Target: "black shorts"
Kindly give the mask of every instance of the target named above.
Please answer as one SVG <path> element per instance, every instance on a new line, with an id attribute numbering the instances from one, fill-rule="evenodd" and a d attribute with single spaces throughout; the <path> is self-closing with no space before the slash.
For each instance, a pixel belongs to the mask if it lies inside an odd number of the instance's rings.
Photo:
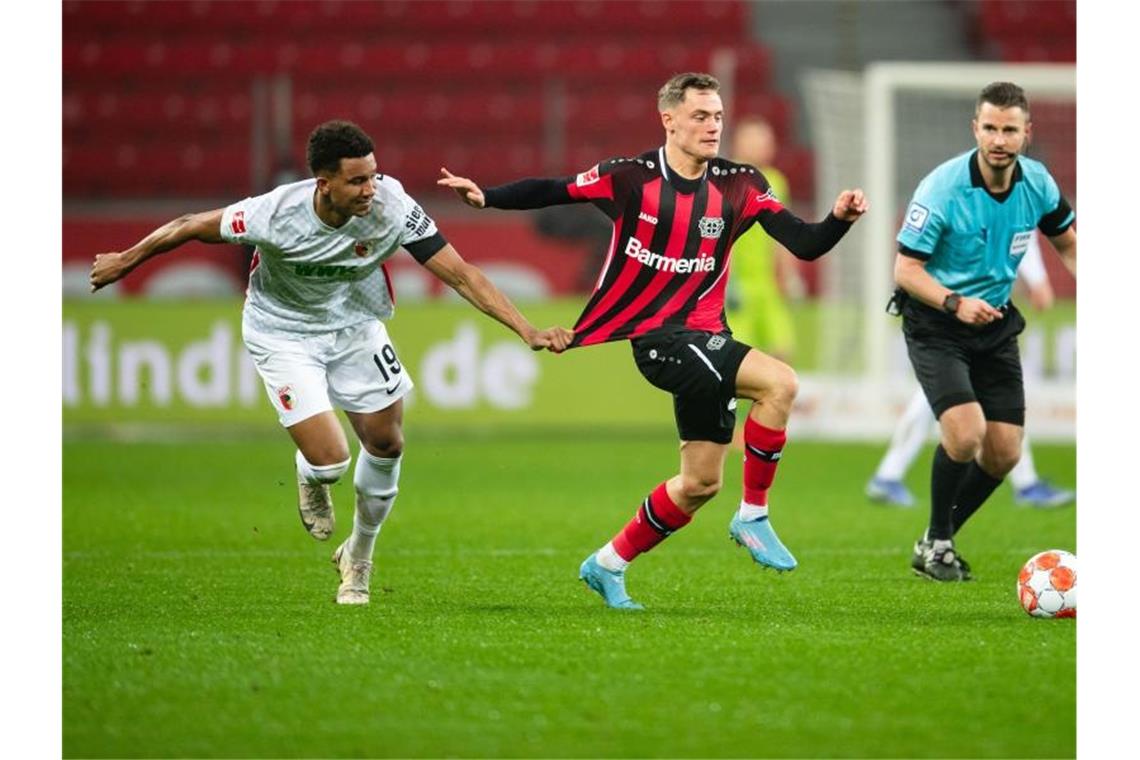
<path id="1" fill-rule="evenodd" d="M 750 347 L 733 339 L 728 332 L 714 333 L 692 330 L 681 330 L 670 332 L 659 332 L 631 340 L 634 358 L 640 372 L 652 385 L 673 394 L 676 425 L 682 441 L 709 441 L 725 444 L 731 442 L 736 418 L 736 374 Z"/>
<path id="2" fill-rule="evenodd" d="M 987 420 L 1024 426 L 1025 401 L 1023 377 L 1017 338 L 1025 326 L 1024 318 L 1012 303 L 1008 304 L 1003 318 L 982 327 L 967 326 L 954 317 L 910 298 L 902 309 L 904 334 L 910 360 L 928 401 L 937 417 L 951 407 L 976 401 L 980 404 Z"/>

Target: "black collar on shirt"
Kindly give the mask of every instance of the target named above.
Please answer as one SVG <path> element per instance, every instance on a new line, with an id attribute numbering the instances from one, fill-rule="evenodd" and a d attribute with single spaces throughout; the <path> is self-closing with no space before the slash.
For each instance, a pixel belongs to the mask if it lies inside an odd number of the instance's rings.
<path id="1" fill-rule="evenodd" d="M 697 191 L 705 180 L 708 174 L 708 168 L 711 162 L 706 162 L 704 173 L 700 177 L 693 179 L 686 178 L 680 175 L 670 167 L 665 159 L 665 152 L 662 147 L 658 154 L 663 164 L 663 169 L 667 180 L 674 188 L 678 192 L 685 194 L 691 194 Z"/>
<path id="2" fill-rule="evenodd" d="M 969 168 L 972 187 L 982 188 L 996 201 L 1000 203 L 1004 202 L 1012 192 L 1016 183 L 1023 178 L 1023 174 L 1020 161 L 1016 159 L 1009 188 L 1001 193 L 994 193 L 987 186 L 978 164 L 978 149 L 969 156 Z"/>

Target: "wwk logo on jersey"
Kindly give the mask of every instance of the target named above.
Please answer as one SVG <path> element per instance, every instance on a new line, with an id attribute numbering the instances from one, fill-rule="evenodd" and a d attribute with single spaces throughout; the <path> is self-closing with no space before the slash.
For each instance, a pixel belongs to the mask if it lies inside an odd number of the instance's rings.
<path id="1" fill-rule="evenodd" d="M 701 237 L 707 239 L 718 239 L 724 228 L 724 223 L 723 219 L 719 218 L 701 217 L 698 224 Z"/>
<path id="2" fill-rule="evenodd" d="M 907 211 L 905 219 L 905 227 L 909 228 L 917 232 L 922 232 L 929 217 L 930 212 L 928 208 L 916 202 L 912 202 Z"/>
<path id="3" fill-rule="evenodd" d="M 592 168 L 587 171 L 577 175 L 576 184 L 580 187 L 596 183 L 600 180 L 600 174 L 599 165 L 595 164 Z"/>
<path id="4" fill-rule="evenodd" d="M 244 210 L 239 210 L 234 213 L 230 223 L 231 229 L 233 234 L 238 235 L 245 234 L 247 231 L 244 219 Z"/>

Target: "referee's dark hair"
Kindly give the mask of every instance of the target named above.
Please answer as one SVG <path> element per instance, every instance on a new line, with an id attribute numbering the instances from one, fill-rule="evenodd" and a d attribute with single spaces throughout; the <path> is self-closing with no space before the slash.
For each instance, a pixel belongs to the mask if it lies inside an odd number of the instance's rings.
<path id="1" fill-rule="evenodd" d="M 1029 103 L 1024 91 L 1020 86 L 1010 82 L 995 82 L 986 86 L 979 94 L 976 105 L 976 113 L 979 112 L 983 103 L 988 103 L 1002 109 L 1018 107 L 1028 116 L 1029 112 Z"/>
<path id="2" fill-rule="evenodd" d="M 335 173 L 339 170 L 341 158 L 359 158 L 373 152 L 374 146 L 369 136 L 358 126 L 350 121 L 340 120 L 333 120 L 318 125 L 309 136 L 307 146 L 307 161 L 311 172 L 315 175 L 322 171 Z"/>
<path id="3" fill-rule="evenodd" d="M 658 111 L 664 111 L 683 102 L 686 89 L 720 91 L 720 82 L 710 74 L 691 72 L 673 75 L 658 91 Z"/>

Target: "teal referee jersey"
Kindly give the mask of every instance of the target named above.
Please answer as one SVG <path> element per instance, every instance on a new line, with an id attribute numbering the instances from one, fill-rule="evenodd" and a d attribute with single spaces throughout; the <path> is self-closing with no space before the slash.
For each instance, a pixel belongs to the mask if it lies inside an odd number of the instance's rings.
<path id="1" fill-rule="evenodd" d="M 1019 155 L 1013 171 L 1010 189 L 996 195 L 987 190 L 974 150 L 945 162 L 925 177 L 915 191 L 897 238 L 900 253 L 925 261 L 925 270 L 942 285 L 966 296 L 983 299 L 998 309 L 1009 301 L 1017 270 L 1036 228 L 1051 237 L 1061 234 L 1075 222 L 1075 215 L 1045 166 L 1036 160 Z"/>

